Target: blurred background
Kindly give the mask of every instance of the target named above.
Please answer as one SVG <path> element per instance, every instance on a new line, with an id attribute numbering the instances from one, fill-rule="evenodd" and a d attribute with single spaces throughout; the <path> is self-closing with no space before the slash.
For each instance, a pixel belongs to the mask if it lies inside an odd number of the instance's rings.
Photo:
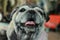
<path id="1" fill-rule="evenodd" d="M 6 31 L 9 24 L 12 18 L 11 17 L 12 10 L 13 10 L 18 6 L 27 5 L 25 4 L 30 5 L 32 6 L 35 5 L 33 6 L 37 5 L 43 9 L 44 9 L 45 13 L 47 13 L 47 16 L 49 17 L 46 18 L 47 20 L 45 24 L 46 28 L 49 28 L 46 30 L 48 33 L 48 39 L 51 40 L 60 40 L 60 0 L 0 0 L 0 40 L 4 40 L 6 39 L 7 40 L 6 35 Z M 34 5 L 32 5 L 32 4 L 33 4 Z M 3 39 L 1 39 L 1 38 L 2 38 Z"/>

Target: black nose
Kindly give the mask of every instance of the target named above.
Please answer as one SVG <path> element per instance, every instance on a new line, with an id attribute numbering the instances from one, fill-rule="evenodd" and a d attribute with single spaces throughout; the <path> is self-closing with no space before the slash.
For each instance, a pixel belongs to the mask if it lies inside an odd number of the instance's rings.
<path id="1" fill-rule="evenodd" d="M 28 21 L 34 21 L 34 19 L 32 18 L 28 18 Z"/>
<path id="2" fill-rule="evenodd" d="M 36 17 L 35 14 L 36 12 L 33 10 L 29 10 L 28 13 L 28 17 L 27 15 L 28 21 L 34 21 Z"/>

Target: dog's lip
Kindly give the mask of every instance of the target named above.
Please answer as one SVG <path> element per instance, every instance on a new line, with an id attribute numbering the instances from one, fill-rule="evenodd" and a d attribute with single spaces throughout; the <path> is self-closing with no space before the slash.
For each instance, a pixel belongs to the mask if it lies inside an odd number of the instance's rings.
<path id="1" fill-rule="evenodd" d="M 25 21 L 25 26 L 35 26 L 36 23 L 33 21 L 27 21 L 26 23 Z"/>

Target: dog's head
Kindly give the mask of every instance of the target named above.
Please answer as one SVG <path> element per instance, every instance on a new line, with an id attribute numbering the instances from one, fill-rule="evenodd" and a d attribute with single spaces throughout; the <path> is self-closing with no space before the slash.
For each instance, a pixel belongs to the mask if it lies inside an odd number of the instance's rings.
<path id="1" fill-rule="evenodd" d="M 21 7 L 17 10 L 13 16 L 12 21 L 13 19 L 14 23 L 15 27 L 14 25 L 15 31 L 19 37 L 22 37 L 19 39 L 23 40 L 21 39 L 27 40 L 25 39 L 29 40 L 28 39 L 32 40 L 30 39 L 34 40 L 32 39 L 38 36 L 36 35 L 40 34 L 38 33 L 41 32 L 44 27 L 43 27 L 45 15 L 44 11 L 38 7 L 32 8 L 31 8 L 27 6 L 23 6 Z"/>

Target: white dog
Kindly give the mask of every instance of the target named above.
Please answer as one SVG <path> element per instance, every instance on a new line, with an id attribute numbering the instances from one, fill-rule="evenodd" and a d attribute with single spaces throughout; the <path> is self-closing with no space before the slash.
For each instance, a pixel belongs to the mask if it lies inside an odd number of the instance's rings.
<path id="1" fill-rule="evenodd" d="M 45 15 L 44 11 L 40 8 L 39 7 L 31 8 L 27 6 L 22 6 L 18 8 L 14 13 L 13 18 L 12 16 L 12 21 L 11 21 L 9 26 L 7 30 L 7 34 L 8 40 L 47 40 L 47 34 L 45 30 L 46 28 L 44 26 L 45 19 Z"/>

